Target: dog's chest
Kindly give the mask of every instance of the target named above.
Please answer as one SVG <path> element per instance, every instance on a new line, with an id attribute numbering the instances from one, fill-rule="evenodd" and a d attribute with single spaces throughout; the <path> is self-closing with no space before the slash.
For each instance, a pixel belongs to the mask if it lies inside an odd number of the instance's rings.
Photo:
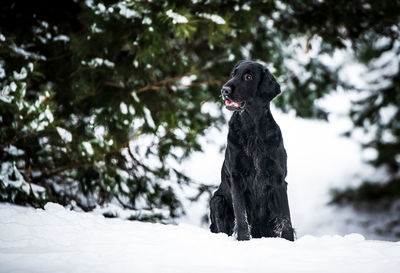
<path id="1" fill-rule="evenodd" d="M 258 157 L 261 155 L 266 147 L 266 144 L 264 140 L 259 134 L 255 133 L 251 134 L 244 135 L 241 142 L 241 148 L 242 146 L 244 152 L 247 156 L 251 158 Z"/>
<path id="2" fill-rule="evenodd" d="M 249 162 L 249 167 L 258 174 L 260 174 L 262 167 L 262 159 L 265 158 L 266 152 L 268 149 L 267 144 L 265 140 L 265 135 L 258 132 L 254 132 L 253 134 L 249 134 L 243 137 L 241 145 L 245 156 Z"/>
<path id="3" fill-rule="evenodd" d="M 229 162 L 233 162 L 232 168 L 239 164 L 242 171 L 250 176 L 254 176 L 258 177 L 269 174 L 271 172 L 270 168 L 275 168 L 276 162 L 281 157 L 279 152 L 282 148 L 281 139 L 279 136 L 279 129 L 274 121 L 266 117 L 262 119 L 258 122 L 254 122 L 254 120 L 241 118 L 237 114 L 230 123 L 228 138 L 228 148 L 231 159 Z"/>

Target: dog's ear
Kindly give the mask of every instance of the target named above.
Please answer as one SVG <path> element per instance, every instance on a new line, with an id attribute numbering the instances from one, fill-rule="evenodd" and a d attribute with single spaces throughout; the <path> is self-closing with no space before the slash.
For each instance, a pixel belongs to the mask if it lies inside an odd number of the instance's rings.
<path id="1" fill-rule="evenodd" d="M 281 93 L 280 85 L 278 83 L 272 74 L 271 74 L 267 68 L 263 67 L 262 70 L 261 75 L 261 79 L 258 88 L 258 92 L 261 97 L 265 100 L 270 101 L 274 98 L 279 94 Z"/>

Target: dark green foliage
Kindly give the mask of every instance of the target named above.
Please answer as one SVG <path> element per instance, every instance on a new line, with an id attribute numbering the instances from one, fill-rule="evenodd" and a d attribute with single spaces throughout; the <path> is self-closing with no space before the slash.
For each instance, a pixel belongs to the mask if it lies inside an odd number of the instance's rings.
<path id="1" fill-rule="evenodd" d="M 400 182 L 398 178 L 386 183 L 366 182 L 365 181 L 362 185 L 355 189 L 353 188 L 348 188 L 345 190 L 333 190 L 332 194 L 334 197 L 331 202 L 345 205 L 346 204 L 350 204 L 357 205 L 361 203 L 382 202 L 390 202 L 395 200 L 400 199 Z"/>
<path id="2" fill-rule="evenodd" d="M 275 103 L 283 110 L 295 109 L 297 114 L 303 117 L 326 118 L 328 113 L 316 106 L 314 102 L 338 87 L 353 88 L 339 79 L 338 74 L 320 60 L 318 56 L 332 53 L 349 43 L 359 60 L 369 65 L 373 59 L 398 48 L 394 46 L 399 34 L 398 28 L 400 9 L 399 1 L 192 1 L 74 1 L 70 0 L 48 1 L 5 1 L 0 3 L 0 200 L 39 207 L 49 200 L 86 210 L 116 202 L 126 209 L 154 211 L 138 219 L 160 219 L 166 216 L 158 210 L 168 211 L 167 217 L 174 217 L 182 213 L 176 188 L 191 182 L 177 167 L 191 152 L 201 150 L 198 139 L 209 126 L 220 126 L 224 120 L 221 114 L 214 116 L 201 109 L 205 102 L 219 102 L 219 90 L 234 64 L 241 59 L 261 60 L 268 64 L 282 86 L 283 93 Z M 399 70 L 388 77 L 389 86 L 368 90 L 371 97 L 359 102 L 352 115 L 356 127 L 367 127 L 372 123 L 378 126 L 377 134 L 366 146 L 376 149 L 379 155 L 372 163 L 378 166 L 387 166 L 393 176 L 399 168 Z M 301 75 L 286 64 L 288 59 L 297 62 L 294 49 L 311 50 L 311 40 L 321 37 L 320 48 L 316 56 L 299 65 L 307 73 Z M 390 104 L 395 105 L 396 113 L 388 123 L 379 123 L 379 110 Z M 379 137 L 385 132 L 389 132 L 395 137 L 388 143 Z M 385 37 L 388 43 L 380 47 L 373 43 Z M 306 42 L 302 45 L 293 45 L 300 36 Z M 199 192 L 210 192 L 209 188 L 199 185 Z M 189 77 L 191 81 L 180 81 Z"/>
<path id="3" fill-rule="evenodd" d="M 4 167 L 1 200 L 22 204 L 41 206 L 47 201 L 55 201 L 67 205 L 72 203 L 87 211 L 110 202 L 119 202 L 123 207 L 133 209 L 165 209 L 171 218 L 180 214 L 180 203 L 169 183 L 184 184 L 190 182 L 188 178 L 166 162 L 172 159 L 179 162 L 192 151 L 201 149 L 196 140 L 211 124 L 219 125 L 223 117 L 213 117 L 207 113 L 201 113 L 201 107 L 204 102 L 217 100 L 219 86 L 233 62 L 221 64 L 226 73 L 214 73 L 220 59 L 212 62 L 209 46 L 217 46 L 221 41 L 210 41 L 204 31 L 211 29 L 222 34 L 226 25 L 217 26 L 209 20 L 200 18 L 192 24 L 174 24 L 166 12 L 175 6 L 161 3 L 150 5 L 146 2 L 120 1 L 103 3 L 98 2 L 48 1 L 28 4 L 22 1 L 2 2 L 2 34 L 4 38 L 1 49 L 2 67 L 6 73 L 1 86 L 3 90 L 1 105 L 1 161 Z M 180 83 L 181 78 L 197 74 L 198 78 L 187 87 Z M 159 217 L 159 212 L 145 217 Z M 20 72 L 26 76 L 15 77 Z M 223 52 L 219 46 L 217 52 Z M 34 190 L 29 190 L 32 183 Z"/>

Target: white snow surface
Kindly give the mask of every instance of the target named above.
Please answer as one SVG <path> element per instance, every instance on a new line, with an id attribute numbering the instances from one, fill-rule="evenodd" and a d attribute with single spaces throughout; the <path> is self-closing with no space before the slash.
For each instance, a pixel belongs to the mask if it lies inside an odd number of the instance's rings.
<path id="1" fill-rule="evenodd" d="M 240 242 L 223 234 L 213 234 L 204 229 L 186 224 L 174 225 L 165 225 L 115 219 L 107 219 L 102 216 L 68 210 L 58 204 L 48 203 L 43 210 L 0 203 L 0 272 L 56 272 L 61 273 L 100 272 L 172 272 L 176 273 L 217 272 L 288 272 L 323 273 L 336 272 L 345 273 L 364 272 L 397 272 L 400 267 L 400 242 L 370 241 L 358 234 L 315 237 L 306 235 L 293 242 L 278 238 L 266 238 Z"/>

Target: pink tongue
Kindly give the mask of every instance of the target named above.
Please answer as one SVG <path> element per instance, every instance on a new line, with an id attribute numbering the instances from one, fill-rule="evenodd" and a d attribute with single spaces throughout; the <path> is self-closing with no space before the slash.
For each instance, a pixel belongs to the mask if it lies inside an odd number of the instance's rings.
<path id="1" fill-rule="evenodd" d="M 224 101 L 226 102 L 226 105 L 231 105 L 237 107 L 239 107 L 239 103 L 233 102 L 229 100 Z"/>

